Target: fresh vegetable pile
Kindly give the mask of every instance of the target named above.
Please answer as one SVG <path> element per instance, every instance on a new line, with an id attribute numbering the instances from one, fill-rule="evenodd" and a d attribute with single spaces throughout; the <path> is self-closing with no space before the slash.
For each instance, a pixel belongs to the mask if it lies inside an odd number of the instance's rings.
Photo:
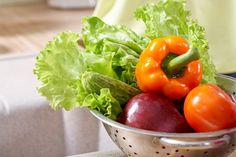
<path id="1" fill-rule="evenodd" d="M 63 32 L 50 41 L 37 57 L 34 72 L 38 79 L 42 82 L 42 86 L 37 90 L 49 100 L 52 108 L 57 109 L 63 108 L 69 110 L 78 107 L 86 107 L 92 110 L 96 110 L 108 117 L 130 126 L 150 130 L 166 132 L 190 132 L 195 131 L 200 132 L 215 131 L 236 126 L 236 104 L 227 93 L 218 86 L 215 77 L 215 68 L 208 54 L 208 43 L 205 37 L 204 28 L 198 25 L 196 21 L 190 18 L 190 13 L 185 8 L 185 0 L 163 0 L 156 4 L 150 3 L 140 7 L 135 12 L 135 16 L 138 20 L 142 20 L 146 25 L 146 32 L 144 36 L 139 35 L 125 26 L 114 26 L 108 25 L 96 17 L 87 17 L 83 18 L 83 27 L 81 37 L 78 33 L 72 32 Z M 78 41 L 81 38 L 86 48 L 79 48 Z"/>

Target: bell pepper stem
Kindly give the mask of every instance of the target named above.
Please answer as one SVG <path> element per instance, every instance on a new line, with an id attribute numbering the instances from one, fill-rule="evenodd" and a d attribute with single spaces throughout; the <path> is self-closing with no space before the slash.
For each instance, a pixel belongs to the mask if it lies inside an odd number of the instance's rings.
<path id="1" fill-rule="evenodd" d="M 173 72 L 178 72 L 178 71 L 189 63 L 195 60 L 198 60 L 200 57 L 200 55 L 197 48 L 190 48 L 189 51 L 171 60 L 168 65 L 168 70 L 172 71 Z"/>

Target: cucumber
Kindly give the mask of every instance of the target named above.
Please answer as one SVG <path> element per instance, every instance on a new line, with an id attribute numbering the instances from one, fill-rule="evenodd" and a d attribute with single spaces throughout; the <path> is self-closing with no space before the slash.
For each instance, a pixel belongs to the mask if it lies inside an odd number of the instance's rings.
<path id="1" fill-rule="evenodd" d="M 81 80 L 84 88 L 87 92 L 92 93 L 100 94 L 100 89 L 105 88 L 109 88 L 112 95 L 120 104 L 121 106 L 127 103 L 128 100 L 134 96 L 140 93 L 140 90 L 129 85 L 124 82 L 121 81 L 102 74 L 94 72 L 89 72 L 87 71 L 82 74 Z"/>

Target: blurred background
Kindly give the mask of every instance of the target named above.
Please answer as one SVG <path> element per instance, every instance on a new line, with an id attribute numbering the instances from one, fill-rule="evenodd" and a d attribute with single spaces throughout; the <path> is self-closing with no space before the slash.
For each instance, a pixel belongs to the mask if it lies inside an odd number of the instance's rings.
<path id="1" fill-rule="evenodd" d="M 63 31 L 69 30 L 79 32 L 81 28 L 81 17 L 91 15 L 96 4 L 96 0 L 32 0 L 0 0 L 0 54 L 25 53 L 36 53 L 45 46 L 46 41 L 50 40 L 57 33 Z"/>

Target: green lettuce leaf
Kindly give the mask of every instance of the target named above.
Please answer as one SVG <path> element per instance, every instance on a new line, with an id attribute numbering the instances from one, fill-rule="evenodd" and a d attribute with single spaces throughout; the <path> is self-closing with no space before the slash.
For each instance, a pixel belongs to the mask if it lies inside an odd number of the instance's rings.
<path id="1" fill-rule="evenodd" d="M 109 118 L 113 119 L 114 120 L 117 118 L 118 114 L 122 112 L 122 109 L 120 103 L 113 97 L 108 88 L 102 88 L 99 95 L 95 93 L 90 94 L 85 97 L 83 104 L 83 106 L 85 106 L 92 110 L 96 110 L 98 111 Z"/>
<path id="2" fill-rule="evenodd" d="M 107 50 L 105 49 L 104 48 L 104 43 L 106 43 L 106 41 L 110 41 L 112 43 L 119 44 L 124 46 L 134 51 L 133 54 L 137 53 L 136 55 L 141 53 L 142 51 L 147 45 L 149 41 L 148 39 L 138 35 L 130 29 L 124 26 L 116 25 L 117 26 L 112 26 L 105 23 L 100 19 L 97 17 L 86 17 L 82 19 L 83 23 L 83 27 L 84 26 L 82 30 L 83 37 L 83 41 L 87 50 L 96 53 L 102 53 Z"/>
<path id="3" fill-rule="evenodd" d="M 78 106 L 81 102 L 81 97 L 85 97 L 83 96 L 86 95 L 86 91 L 84 91 L 79 80 L 80 80 L 80 74 L 87 68 L 84 62 L 83 57 L 77 45 L 77 42 L 79 38 L 78 34 L 69 32 L 71 33 L 61 33 L 55 37 L 53 41 L 49 42 L 46 46 L 37 57 L 34 72 L 42 83 L 42 86 L 38 89 L 41 94 L 46 97 L 50 102 L 51 107 L 55 109 L 58 108 L 65 108 L 67 111 L 73 107 Z"/>
<path id="4" fill-rule="evenodd" d="M 50 104 L 53 109 L 65 108 L 63 109 L 69 110 L 75 107 L 87 107 L 101 111 L 101 113 L 113 119 L 121 112 L 121 108 L 119 103 L 110 93 L 109 89 L 99 89 L 102 91 L 99 93 L 90 93 L 84 89 L 81 81 L 81 77 L 84 72 L 88 70 L 100 73 L 115 78 L 117 77 L 112 67 L 113 52 L 105 55 L 88 53 L 82 51 L 78 46 L 79 35 L 77 33 L 69 32 L 63 32 L 56 36 L 53 41 L 48 42 L 46 46 L 41 52 L 36 59 L 36 63 L 34 71 L 37 77 L 42 83 L 41 87 L 37 90 L 50 101 Z"/>
<path id="5" fill-rule="evenodd" d="M 117 75 L 120 80 L 129 84 L 133 86 L 136 86 L 135 76 L 134 73 L 136 65 L 138 61 L 139 55 L 142 51 L 148 44 L 150 40 L 148 38 L 137 35 L 136 33 L 126 27 L 122 26 L 112 26 L 105 23 L 97 17 L 87 17 L 83 19 L 83 24 L 84 26 L 82 30 L 82 35 L 84 44 L 87 52 L 92 53 L 105 55 L 106 54 L 115 53 L 112 62 L 112 66 Z"/>
<path id="6" fill-rule="evenodd" d="M 158 37 L 162 37 L 170 35 L 178 35 L 182 36 L 188 40 L 189 44 L 199 49 L 201 59 L 200 59 L 203 66 L 203 74 L 202 83 L 216 83 L 215 76 L 216 72 L 215 67 L 208 53 L 208 42 L 205 36 L 205 31 L 203 27 L 198 24 L 196 20 L 193 20 L 190 16 L 190 12 L 185 9 L 186 4 L 186 0 L 163 0 L 156 4 L 149 3 L 139 8 L 135 11 L 135 16 L 138 20 L 142 20 L 146 26 L 146 35 L 152 39 Z"/>

